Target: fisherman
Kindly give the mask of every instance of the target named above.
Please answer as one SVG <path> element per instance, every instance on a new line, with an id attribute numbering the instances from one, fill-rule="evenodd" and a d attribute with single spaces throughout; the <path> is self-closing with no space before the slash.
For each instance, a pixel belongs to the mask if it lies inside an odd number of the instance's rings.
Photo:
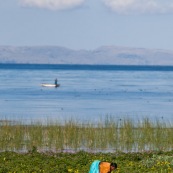
<path id="1" fill-rule="evenodd" d="M 117 164 L 115 163 L 106 162 L 98 160 L 96 160 L 91 164 L 89 173 L 110 173 L 114 170 L 117 169 Z"/>
<path id="2" fill-rule="evenodd" d="M 55 82 L 56 87 L 57 85 L 57 83 L 58 81 L 56 77 Z"/>

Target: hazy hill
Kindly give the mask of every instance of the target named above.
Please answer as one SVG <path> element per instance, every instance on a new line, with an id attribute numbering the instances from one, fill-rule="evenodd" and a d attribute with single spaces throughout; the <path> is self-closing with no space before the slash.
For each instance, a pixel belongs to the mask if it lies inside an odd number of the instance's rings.
<path id="1" fill-rule="evenodd" d="M 104 46 L 94 50 L 74 50 L 56 46 L 38 46 L 28 47 L 26 46 L 22 47 L 4 46 L 0 46 L 0 63 L 21 63 L 38 64 L 36 63 L 43 64 L 105 64 L 138 65 L 173 65 L 173 51 L 161 50 L 142 49 L 138 48 L 117 47 L 115 46 Z"/>

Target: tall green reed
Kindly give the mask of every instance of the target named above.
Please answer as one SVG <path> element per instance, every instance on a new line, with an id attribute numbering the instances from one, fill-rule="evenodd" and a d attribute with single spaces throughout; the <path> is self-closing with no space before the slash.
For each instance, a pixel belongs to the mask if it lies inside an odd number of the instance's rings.
<path id="1" fill-rule="evenodd" d="M 160 150 L 167 151 L 173 149 L 173 128 L 171 124 L 166 123 L 158 121 L 153 122 L 146 118 L 141 121 L 134 121 L 126 119 L 120 121 L 114 120 L 110 118 L 103 121 L 98 122 L 97 124 L 93 124 L 89 122 L 82 124 L 73 120 L 66 121 L 62 124 L 58 122 L 49 122 L 43 124 L 38 122 L 37 123 L 33 122 L 27 125 L 20 123 L 11 124 L 7 120 L 0 124 L 0 150 L 2 151 L 6 150 L 17 151 L 26 151 L 31 150 L 33 146 L 42 151 L 70 151 L 68 150 L 77 151 L 82 150 L 98 152 L 103 151 L 107 152 L 108 151 L 124 151 L 128 152 L 135 151 Z"/>

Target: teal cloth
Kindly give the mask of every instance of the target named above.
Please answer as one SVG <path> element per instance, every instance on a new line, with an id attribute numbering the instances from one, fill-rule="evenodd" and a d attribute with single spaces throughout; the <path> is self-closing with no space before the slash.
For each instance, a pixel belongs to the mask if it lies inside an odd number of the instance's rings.
<path id="1" fill-rule="evenodd" d="M 91 164 L 89 173 L 99 173 L 99 165 L 100 161 L 98 160 L 96 160 Z"/>

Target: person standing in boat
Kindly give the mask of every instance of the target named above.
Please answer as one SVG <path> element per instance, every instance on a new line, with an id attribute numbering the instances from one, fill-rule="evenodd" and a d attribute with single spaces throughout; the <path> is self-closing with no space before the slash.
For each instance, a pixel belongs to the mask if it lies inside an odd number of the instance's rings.
<path id="1" fill-rule="evenodd" d="M 56 87 L 58 85 L 57 81 L 58 83 L 58 81 L 56 77 L 55 82 Z"/>

